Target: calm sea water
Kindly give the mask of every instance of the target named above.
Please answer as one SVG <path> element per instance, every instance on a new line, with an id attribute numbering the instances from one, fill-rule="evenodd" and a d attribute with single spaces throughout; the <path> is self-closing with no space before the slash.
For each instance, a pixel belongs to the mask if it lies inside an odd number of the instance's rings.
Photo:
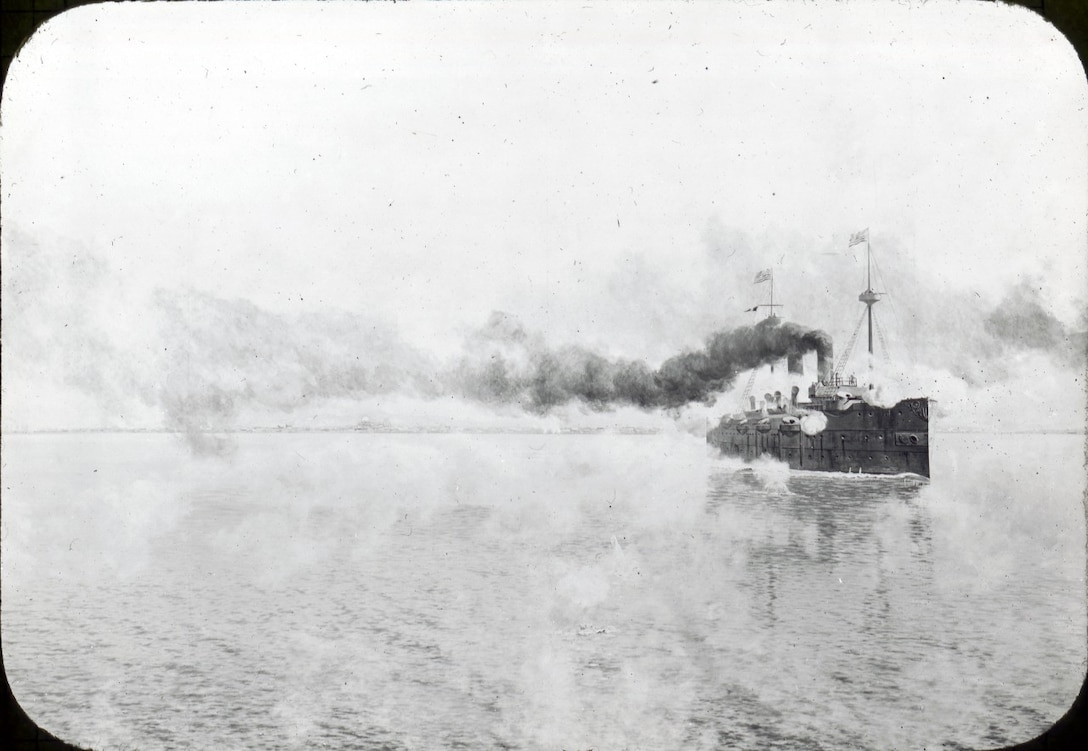
<path id="1" fill-rule="evenodd" d="M 1086 641 L 1083 436 L 938 435 L 933 438 L 933 481 L 795 473 L 771 462 L 753 467 L 709 456 L 702 438 L 683 435 L 629 436 L 282 434 L 232 436 L 220 455 L 194 455 L 176 435 L 5 435 L 3 447 L 2 615 L 4 659 L 14 692 L 34 719 L 66 740 L 95 749 L 371 749 L 952 748 L 1001 746 L 1034 737 L 1068 708 L 1084 676 Z"/>

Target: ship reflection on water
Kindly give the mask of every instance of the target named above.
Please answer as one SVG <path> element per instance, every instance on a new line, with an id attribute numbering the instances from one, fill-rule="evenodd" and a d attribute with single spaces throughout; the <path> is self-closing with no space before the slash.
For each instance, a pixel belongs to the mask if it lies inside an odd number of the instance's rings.
<path id="1" fill-rule="evenodd" d="M 932 520 L 918 498 L 928 483 L 917 476 L 836 475 L 796 472 L 783 473 L 769 462 L 761 467 L 724 470 L 710 475 L 707 506 L 709 514 L 726 505 L 733 509 L 752 510 L 755 519 L 769 517 L 774 522 L 753 531 L 746 541 L 747 584 L 754 603 L 759 603 L 767 626 L 773 630 L 783 619 L 796 619 L 799 604 L 808 605 L 813 592 L 822 591 L 828 603 L 827 586 L 850 588 L 849 598 L 835 598 L 838 605 L 851 601 L 857 609 L 847 620 L 872 636 L 882 632 L 882 623 L 892 618 L 892 569 L 909 560 L 912 564 L 909 574 L 916 584 L 932 583 L 932 566 L 927 565 L 933 547 Z M 813 612 L 826 614 L 829 608 L 816 602 Z"/>

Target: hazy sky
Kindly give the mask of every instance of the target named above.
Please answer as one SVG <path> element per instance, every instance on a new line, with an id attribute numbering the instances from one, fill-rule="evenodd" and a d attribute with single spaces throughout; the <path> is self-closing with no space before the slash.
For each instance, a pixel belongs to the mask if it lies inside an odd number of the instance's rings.
<path id="1" fill-rule="evenodd" d="M 741 311 L 765 298 L 768 288 L 750 284 L 756 270 L 773 266 L 784 315 L 846 338 L 860 312 L 864 257 L 847 250 L 848 235 L 868 226 L 891 297 L 886 309 L 913 356 L 961 377 L 945 356 L 986 333 L 969 312 L 993 310 L 1011 295 L 1072 331 L 1085 329 L 1088 96 L 1081 67 L 1069 42 L 1032 13 L 994 3 L 586 4 L 551 3 L 400 5 L 258 3 L 98 5 L 71 10 L 44 26 L 16 57 L 4 91 L 2 148 L 5 391 L 23 403 L 4 424 L 26 427 L 51 409 L 97 400 L 96 420 L 103 412 L 99 380 L 114 394 L 170 388 L 171 368 L 150 355 L 162 341 L 164 298 L 252 304 L 272 325 L 302 316 L 355 315 L 412 352 L 455 358 L 467 336 L 500 309 L 556 344 L 572 343 L 656 364 L 719 328 L 753 321 Z"/>

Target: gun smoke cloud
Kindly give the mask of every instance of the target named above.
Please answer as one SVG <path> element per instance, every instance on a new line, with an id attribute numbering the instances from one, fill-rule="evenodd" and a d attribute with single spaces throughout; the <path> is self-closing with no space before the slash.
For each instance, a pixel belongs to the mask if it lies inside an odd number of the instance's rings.
<path id="1" fill-rule="evenodd" d="M 1081 363 L 1088 348 L 1088 332 L 1072 330 L 1061 322 L 1043 307 L 1043 297 L 1040 287 L 1028 280 L 1022 280 L 1017 286 L 1010 290 L 1000 302 L 984 319 L 984 328 L 1001 351 L 1039 351 L 1052 352 L 1065 363 L 1075 366 Z"/>

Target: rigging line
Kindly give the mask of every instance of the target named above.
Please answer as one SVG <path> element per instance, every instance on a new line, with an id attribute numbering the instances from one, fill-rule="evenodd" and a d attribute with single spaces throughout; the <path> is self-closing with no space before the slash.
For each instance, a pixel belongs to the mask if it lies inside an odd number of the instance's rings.
<path id="1" fill-rule="evenodd" d="M 880 343 L 882 358 L 886 364 L 891 365 L 892 363 L 890 356 L 889 350 L 883 331 L 878 318 L 874 316 L 874 324 L 877 334 L 878 339 Z"/>
<path id="2" fill-rule="evenodd" d="M 741 405 L 743 411 L 747 409 L 746 403 L 752 389 L 758 372 L 758 368 L 753 368 L 753 369 L 741 397 Z"/>
<path id="3" fill-rule="evenodd" d="M 876 270 L 879 281 L 882 296 L 887 296 L 887 292 L 888 286 L 883 271 L 875 257 L 872 257 L 872 263 Z"/>
<path id="4" fill-rule="evenodd" d="M 895 320 L 896 327 L 901 328 L 902 322 L 898 312 L 898 306 L 895 301 L 894 296 L 887 293 L 888 286 L 883 271 L 875 257 L 873 255 L 872 262 L 877 271 L 880 281 L 881 288 L 885 291 L 882 294 L 883 298 L 887 300 L 893 316 Z"/>
<path id="5" fill-rule="evenodd" d="M 862 325 L 866 318 L 866 312 L 863 312 L 856 325 L 847 346 L 840 356 L 836 364 L 832 375 L 836 377 L 840 376 L 849 359 L 857 340 Z"/>

